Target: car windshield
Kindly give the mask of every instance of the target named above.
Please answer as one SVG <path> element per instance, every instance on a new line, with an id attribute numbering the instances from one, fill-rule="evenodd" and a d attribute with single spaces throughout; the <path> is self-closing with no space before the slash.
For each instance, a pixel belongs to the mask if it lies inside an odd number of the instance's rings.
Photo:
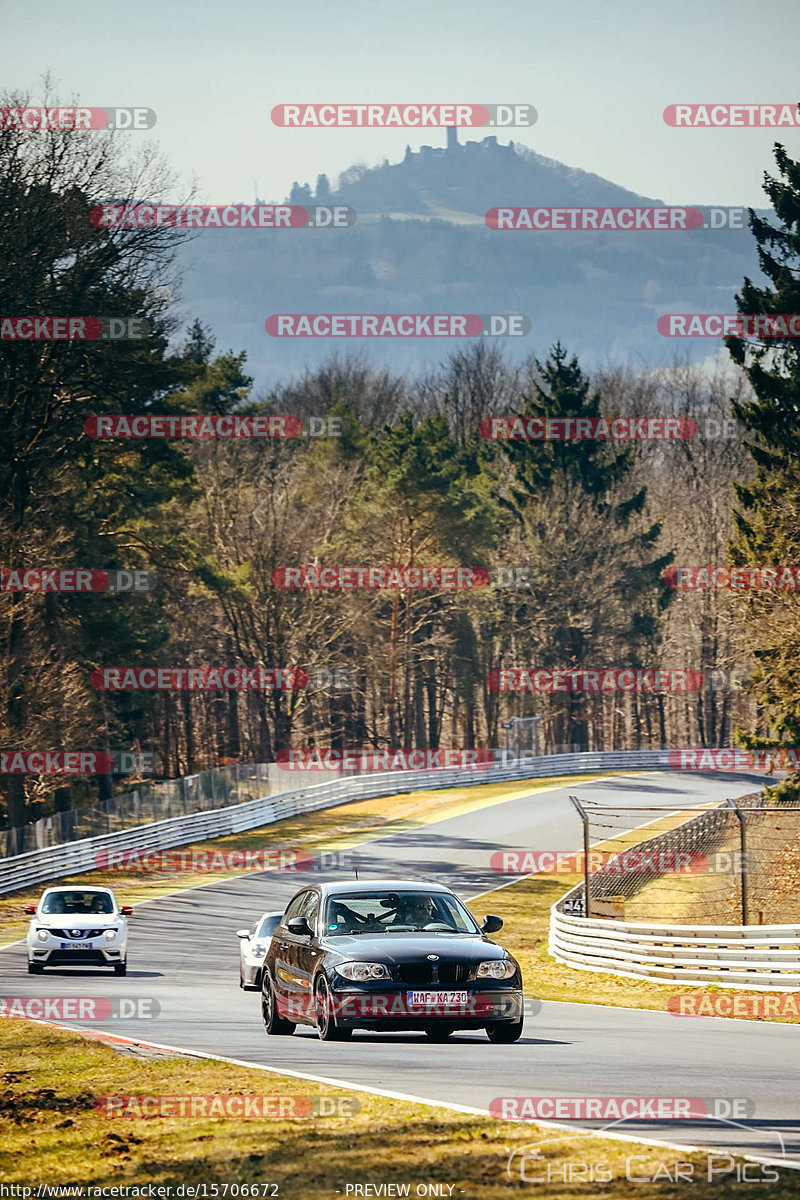
<path id="1" fill-rule="evenodd" d="M 49 894 L 43 901 L 41 912 L 47 915 L 77 915 L 110 914 L 114 913 L 114 905 L 111 896 L 105 893 L 78 891 L 57 891 Z"/>
<path id="2" fill-rule="evenodd" d="M 326 910 L 326 936 L 349 935 L 364 933 L 403 932 L 477 933 L 479 929 L 468 911 L 454 896 L 445 893 L 415 892 L 385 890 L 367 893 L 339 894 L 329 897 Z"/>
<path id="3" fill-rule="evenodd" d="M 261 939 L 269 939 L 280 921 L 281 914 L 264 916 L 256 932 L 256 940 Z"/>

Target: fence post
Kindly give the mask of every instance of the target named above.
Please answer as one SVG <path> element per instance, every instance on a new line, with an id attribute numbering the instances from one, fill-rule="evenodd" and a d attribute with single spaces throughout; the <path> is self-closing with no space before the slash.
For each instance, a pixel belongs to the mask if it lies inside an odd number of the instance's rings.
<path id="1" fill-rule="evenodd" d="M 584 868 L 584 897 L 585 917 L 589 918 L 591 914 L 590 907 L 590 889 L 589 868 L 590 864 L 589 847 L 589 817 L 577 797 L 570 795 L 570 800 L 578 812 L 583 824 Z"/>
<path id="2" fill-rule="evenodd" d="M 740 832 L 740 856 L 741 860 L 740 881 L 742 926 L 748 926 L 748 898 L 746 874 L 747 870 L 745 817 L 735 800 L 729 799 L 725 802 L 733 809 L 738 820 Z"/>

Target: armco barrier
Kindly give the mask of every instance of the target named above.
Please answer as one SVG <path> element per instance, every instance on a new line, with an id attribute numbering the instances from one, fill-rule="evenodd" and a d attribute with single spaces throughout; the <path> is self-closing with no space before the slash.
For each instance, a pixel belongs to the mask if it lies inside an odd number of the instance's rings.
<path id="1" fill-rule="evenodd" d="M 344 803 L 413 791 L 575 774 L 591 774 L 625 770 L 668 770 L 669 752 L 648 750 L 564 754 L 521 760 L 509 767 L 467 768 L 442 770 L 383 772 L 348 776 L 328 783 L 297 785 L 285 792 L 251 800 L 235 806 L 191 814 L 0 859 L 0 894 L 94 869 L 98 853 L 112 847 L 120 849 L 146 848 L 153 850 L 169 849 L 204 839 L 238 833 L 306 812 Z"/>
<path id="2" fill-rule="evenodd" d="M 615 918 L 586 917 L 575 912 L 585 904 L 585 883 L 577 884 L 551 907 L 548 951 L 557 961 L 574 968 L 637 979 L 691 985 L 702 983 L 738 989 L 800 990 L 800 925 L 683 925 L 647 922 L 629 922 Z M 721 805 L 640 844 L 635 849 L 668 850 L 693 846 L 693 838 L 713 835 L 719 817 L 730 812 Z M 612 862 L 597 874 L 608 872 L 609 885 L 613 882 Z M 598 898 L 591 890 L 590 901 Z"/>
<path id="3" fill-rule="evenodd" d="M 666 924 L 624 922 L 619 920 L 569 916 L 559 911 L 559 905 L 584 888 L 581 884 L 551 908 L 549 952 L 561 963 L 580 970 L 599 972 L 639 979 L 687 985 L 709 983 L 728 988 L 789 991 L 800 989 L 800 926 L 685 926 Z"/>

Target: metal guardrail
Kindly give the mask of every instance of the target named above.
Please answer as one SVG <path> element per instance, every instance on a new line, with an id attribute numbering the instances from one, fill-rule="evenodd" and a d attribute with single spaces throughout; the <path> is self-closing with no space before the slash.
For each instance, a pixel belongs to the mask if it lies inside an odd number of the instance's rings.
<path id="1" fill-rule="evenodd" d="M 549 951 L 560 963 L 580 970 L 600 972 L 631 978 L 683 984 L 710 983 L 727 988 L 769 990 L 800 990 L 800 925 L 731 926 L 689 926 L 625 922 L 615 919 L 588 918 L 565 915 L 559 907 L 584 885 L 579 885 L 551 908 Z"/>
<path id="2" fill-rule="evenodd" d="M 302 813 L 360 800 L 413 791 L 556 776 L 626 770 L 668 770 L 669 751 L 646 750 L 562 754 L 522 760 L 509 767 L 491 765 L 468 768 L 389 772 L 353 775 L 323 783 L 300 786 L 229 807 L 190 814 L 85 839 L 52 846 L 0 859 L 0 894 L 94 869 L 99 852 L 112 848 L 162 850 L 257 828 Z"/>
<path id="3" fill-rule="evenodd" d="M 737 989 L 800 990 L 800 925 L 684 925 L 650 922 L 629 922 L 616 918 L 585 916 L 586 882 L 574 886 L 551 907 L 548 951 L 558 962 L 579 970 L 601 972 L 635 979 L 690 984 L 703 983 Z M 713 839 L 720 821 L 731 817 L 731 811 L 720 806 L 634 847 L 649 851 L 691 847 L 710 833 Z M 589 900 L 611 890 L 602 887 L 596 892 L 592 889 Z M 598 873 L 605 884 L 604 871 Z"/>

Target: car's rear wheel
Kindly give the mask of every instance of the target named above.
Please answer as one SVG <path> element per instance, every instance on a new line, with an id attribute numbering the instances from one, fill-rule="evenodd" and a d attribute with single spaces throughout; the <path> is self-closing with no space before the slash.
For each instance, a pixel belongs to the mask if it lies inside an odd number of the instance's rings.
<path id="1" fill-rule="evenodd" d="M 127 962 L 115 963 L 113 967 L 115 975 L 122 976 L 127 975 Z"/>
<path id="2" fill-rule="evenodd" d="M 38 974 L 43 973 L 44 965 L 40 963 L 32 962 L 28 961 L 28 974 Z"/>
<path id="3" fill-rule="evenodd" d="M 271 977 L 267 975 L 264 980 L 264 986 L 262 990 L 262 1017 L 266 1035 L 291 1035 L 296 1028 L 295 1024 L 282 1018 L 278 1015 L 274 989 Z"/>
<path id="4" fill-rule="evenodd" d="M 333 1000 L 325 976 L 319 976 L 314 989 L 314 1002 L 315 1022 L 318 1035 L 321 1041 L 346 1040 L 352 1036 L 353 1028 L 341 1027 L 336 1023 L 333 1007 Z"/>
<path id="5" fill-rule="evenodd" d="M 495 1022 L 486 1026 L 486 1032 L 489 1039 L 492 1043 L 499 1044 L 507 1044 L 515 1042 L 520 1038 L 523 1028 L 523 1020 L 516 1022 L 505 1021 L 501 1022 Z"/>
<path id="6" fill-rule="evenodd" d="M 428 1038 L 435 1042 L 442 1042 L 447 1040 L 454 1032 L 456 1026 L 443 1024 L 431 1025 L 425 1028 L 425 1032 Z"/>

